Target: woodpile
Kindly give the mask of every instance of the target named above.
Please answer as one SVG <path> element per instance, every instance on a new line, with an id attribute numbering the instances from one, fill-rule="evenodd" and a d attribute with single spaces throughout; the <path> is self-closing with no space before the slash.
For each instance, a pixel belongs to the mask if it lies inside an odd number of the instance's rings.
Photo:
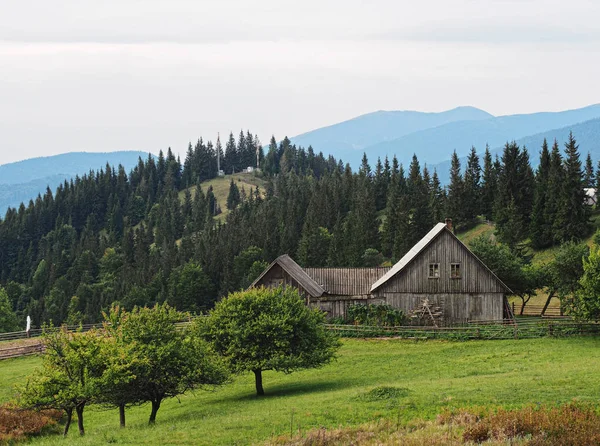
<path id="1" fill-rule="evenodd" d="M 425 326 L 432 325 L 438 328 L 443 322 L 443 309 L 439 306 L 431 304 L 428 298 L 425 298 L 418 307 L 412 310 L 410 314 L 411 320 L 417 325 L 421 325 Z"/>

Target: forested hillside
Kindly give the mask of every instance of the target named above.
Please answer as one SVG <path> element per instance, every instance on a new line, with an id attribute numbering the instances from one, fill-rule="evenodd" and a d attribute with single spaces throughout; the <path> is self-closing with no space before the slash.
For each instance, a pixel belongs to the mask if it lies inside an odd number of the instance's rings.
<path id="1" fill-rule="evenodd" d="M 189 147 L 183 164 L 170 152 L 141 160 L 129 173 L 122 166 L 109 166 L 66 183 L 23 206 L 9 210 L 0 224 L 0 284 L 5 288 L 9 303 L 19 316 L 31 314 L 36 325 L 46 321 L 75 323 L 99 321 L 101 311 L 117 301 L 127 308 L 167 301 L 181 310 L 203 311 L 211 307 L 219 296 L 248 285 L 268 263 L 281 253 L 289 253 L 304 266 L 367 266 L 400 259 L 435 223 L 451 215 L 458 229 L 470 227 L 481 215 L 496 222 L 496 237 L 519 256 L 524 246 L 545 247 L 584 237 L 589 233 L 589 208 L 583 204 L 583 187 L 596 184 L 591 158 L 582 164 L 575 139 L 571 137 L 565 147 L 543 145 L 538 172 L 532 170 L 528 151 L 508 142 L 501 157 L 494 159 L 488 151 L 481 160 L 473 150 L 462 170 L 455 153 L 450 173 L 451 182 L 446 190 L 441 187 L 437 173 L 421 167 L 416 155 L 408 167 L 393 160 L 379 160 L 371 166 L 366 156 L 357 172 L 330 156 L 292 145 L 286 137 L 279 145 L 273 137 L 265 155 L 256 137 L 249 132 L 229 139 L 224 146 L 201 140 Z M 238 181 L 230 181 L 226 202 L 216 201 L 213 189 L 201 183 L 217 177 L 217 152 L 227 174 L 261 163 L 261 190 L 238 187 Z M 223 223 L 214 217 L 223 209 L 230 209 Z"/>
<path id="2" fill-rule="evenodd" d="M 114 165 L 122 164 L 128 171 L 136 165 L 139 157 L 145 158 L 147 154 L 143 152 L 131 151 L 116 151 L 118 152 L 102 153 L 74 152 L 51 156 L 34 158 L 22 161 L 0 165 L 0 214 L 4 215 L 8 207 L 18 207 L 21 202 L 27 202 L 49 187 L 53 190 L 64 181 L 100 168 L 107 163 Z M 4 162 L 0 158 L 0 163 Z"/>

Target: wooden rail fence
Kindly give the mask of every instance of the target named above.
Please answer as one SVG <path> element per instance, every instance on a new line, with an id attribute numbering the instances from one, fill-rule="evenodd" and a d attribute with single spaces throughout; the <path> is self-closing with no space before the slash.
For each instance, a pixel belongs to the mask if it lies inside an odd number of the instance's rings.
<path id="1" fill-rule="evenodd" d="M 515 339 L 528 339 L 544 337 L 593 336 L 600 336 L 600 323 L 581 323 L 565 317 L 546 318 L 534 317 L 525 317 L 510 321 L 506 320 L 496 321 L 476 321 L 452 327 L 412 326 L 396 326 L 392 327 L 356 325 L 326 324 L 326 328 L 337 333 L 342 337 L 368 338 L 389 337 L 418 340 L 424 339 L 469 340 Z M 4 348 L 0 343 L 0 360 L 35 354 L 43 351 L 43 344 L 38 342 L 18 346 L 10 343 Z M 0 341 L 20 340 L 26 338 L 25 332 L 0 334 Z M 66 327 L 72 331 L 81 330 L 86 331 L 99 326 L 91 324 L 81 327 Z M 177 323 L 177 328 L 181 329 L 192 321 L 188 320 Z M 31 337 L 40 337 L 42 330 L 32 330 Z"/>

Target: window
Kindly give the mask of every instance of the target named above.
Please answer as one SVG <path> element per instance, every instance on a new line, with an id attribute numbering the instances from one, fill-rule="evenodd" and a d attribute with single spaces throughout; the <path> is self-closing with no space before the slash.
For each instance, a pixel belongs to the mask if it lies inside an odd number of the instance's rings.
<path id="1" fill-rule="evenodd" d="M 439 263 L 430 263 L 429 266 L 429 272 L 428 277 L 431 278 L 438 278 L 440 277 L 439 270 Z"/>
<path id="2" fill-rule="evenodd" d="M 451 263 L 450 273 L 450 277 L 453 279 L 459 279 L 462 277 L 461 272 L 461 264 L 459 263 Z"/>

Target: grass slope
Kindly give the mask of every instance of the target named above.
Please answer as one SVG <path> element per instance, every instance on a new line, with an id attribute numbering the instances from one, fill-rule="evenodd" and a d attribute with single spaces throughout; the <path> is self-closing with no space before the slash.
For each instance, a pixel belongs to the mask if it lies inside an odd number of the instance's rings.
<path id="1" fill-rule="evenodd" d="M 53 435 L 34 439 L 31 444 L 75 444 L 98 445 L 107 443 L 124 444 L 177 444 L 230 445 L 261 444 L 275 437 L 321 427 L 355 426 L 381 419 L 401 420 L 406 421 L 422 417 L 431 419 L 443 409 L 479 405 L 513 408 L 530 403 L 556 404 L 574 400 L 597 402 L 600 391 L 600 381 L 596 378 L 600 365 L 600 338 L 574 338 L 570 339 L 539 339 L 523 341 L 479 341 L 456 343 L 430 341 L 422 342 L 391 340 L 345 340 L 337 361 L 321 369 L 303 371 L 288 375 L 270 372 L 265 373 L 266 397 L 256 398 L 253 391 L 253 377 L 246 375 L 237 378 L 234 383 L 213 392 L 201 392 L 165 402 L 158 414 L 157 425 L 151 429 L 146 424 L 150 410 L 147 406 L 128 410 L 128 428 L 119 430 L 117 411 L 86 410 L 86 437 L 82 440 L 73 431 L 65 441 Z M 5 399 L 12 384 L 19 382 L 40 362 L 37 358 L 0 361 L 0 388 Z M 396 387 L 398 392 L 372 390 L 380 386 Z"/>
<path id="2" fill-rule="evenodd" d="M 232 179 L 237 185 L 240 191 L 244 189 L 247 195 L 258 186 L 260 191 L 264 194 L 265 181 L 257 176 L 253 173 L 235 173 L 237 174 L 228 175 L 211 179 L 201 183 L 202 190 L 205 194 L 211 185 L 218 204 L 221 207 L 222 213 L 215 217 L 220 220 L 224 220 L 229 212 L 226 205 L 229 192 L 230 183 Z M 179 192 L 179 198 L 183 201 L 186 190 Z M 190 187 L 190 191 L 193 199 L 195 192 L 195 187 Z"/>

